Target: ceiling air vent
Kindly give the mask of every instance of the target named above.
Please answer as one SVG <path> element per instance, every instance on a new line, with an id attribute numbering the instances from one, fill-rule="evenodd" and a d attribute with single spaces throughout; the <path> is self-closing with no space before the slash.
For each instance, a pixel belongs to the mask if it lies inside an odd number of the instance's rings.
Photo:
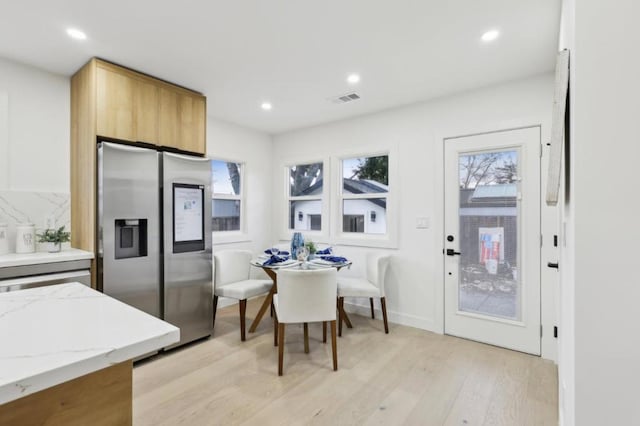
<path id="1" fill-rule="evenodd" d="M 357 93 L 353 92 L 349 93 L 330 98 L 329 100 L 335 103 L 346 103 L 354 101 L 360 99 L 360 97 Z"/>

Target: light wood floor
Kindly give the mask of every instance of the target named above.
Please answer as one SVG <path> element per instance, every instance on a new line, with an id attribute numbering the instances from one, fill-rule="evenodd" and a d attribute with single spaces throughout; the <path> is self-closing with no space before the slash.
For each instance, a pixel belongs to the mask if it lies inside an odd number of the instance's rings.
<path id="1" fill-rule="evenodd" d="M 557 373 L 554 364 L 536 357 L 456 338 L 391 324 L 389 336 L 384 334 L 381 321 L 353 315 L 354 329 L 347 329 L 338 340 L 338 372 L 332 372 L 330 344 L 321 343 L 322 333 L 319 323 L 310 325 L 310 354 L 303 352 L 302 326 L 292 325 L 287 329 L 283 377 L 277 377 L 277 351 L 273 344 L 273 327 L 268 315 L 254 334 L 249 334 L 246 342 L 240 342 L 237 305 L 219 311 L 213 338 L 173 351 L 135 365 L 133 378 L 134 406 L 134 425 L 295 425 L 299 424 L 342 425 L 378 424 L 387 425 L 557 425 Z M 247 327 L 258 308 L 260 300 L 249 301 Z"/>

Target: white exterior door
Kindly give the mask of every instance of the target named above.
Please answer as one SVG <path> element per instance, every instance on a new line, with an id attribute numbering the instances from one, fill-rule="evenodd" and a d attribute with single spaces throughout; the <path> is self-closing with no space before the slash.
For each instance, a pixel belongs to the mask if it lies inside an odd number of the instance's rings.
<path id="1" fill-rule="evenodd" d="M 445 296 L 445 333 L 533 354 L 540 355 L 540 222 L 540 127 L 519 129 L 448 139 L 444 140 L 445 181 L 444 268 Z"/>

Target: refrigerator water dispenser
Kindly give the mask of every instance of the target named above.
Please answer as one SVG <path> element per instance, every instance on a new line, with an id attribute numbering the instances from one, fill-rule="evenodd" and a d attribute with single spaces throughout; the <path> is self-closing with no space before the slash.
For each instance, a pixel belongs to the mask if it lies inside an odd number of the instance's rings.
<path id="1" fill-rule="evenodd" d="M 147 256 L 147 219 L 115 219 L 115 259 L 123 259 Z"/>

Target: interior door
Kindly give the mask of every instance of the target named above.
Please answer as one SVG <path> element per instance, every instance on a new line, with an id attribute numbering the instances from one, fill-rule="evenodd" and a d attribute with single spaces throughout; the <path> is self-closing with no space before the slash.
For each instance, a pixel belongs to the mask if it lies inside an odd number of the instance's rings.
<path id="1" fill-rule="evenodd" d="M 456 138 L 444 139 L 445 201 L 444 281 L 445 285 L 445 333 L 533 354 L 540 355 L 540 151 L 540 127 L 531 127 Z"/>

